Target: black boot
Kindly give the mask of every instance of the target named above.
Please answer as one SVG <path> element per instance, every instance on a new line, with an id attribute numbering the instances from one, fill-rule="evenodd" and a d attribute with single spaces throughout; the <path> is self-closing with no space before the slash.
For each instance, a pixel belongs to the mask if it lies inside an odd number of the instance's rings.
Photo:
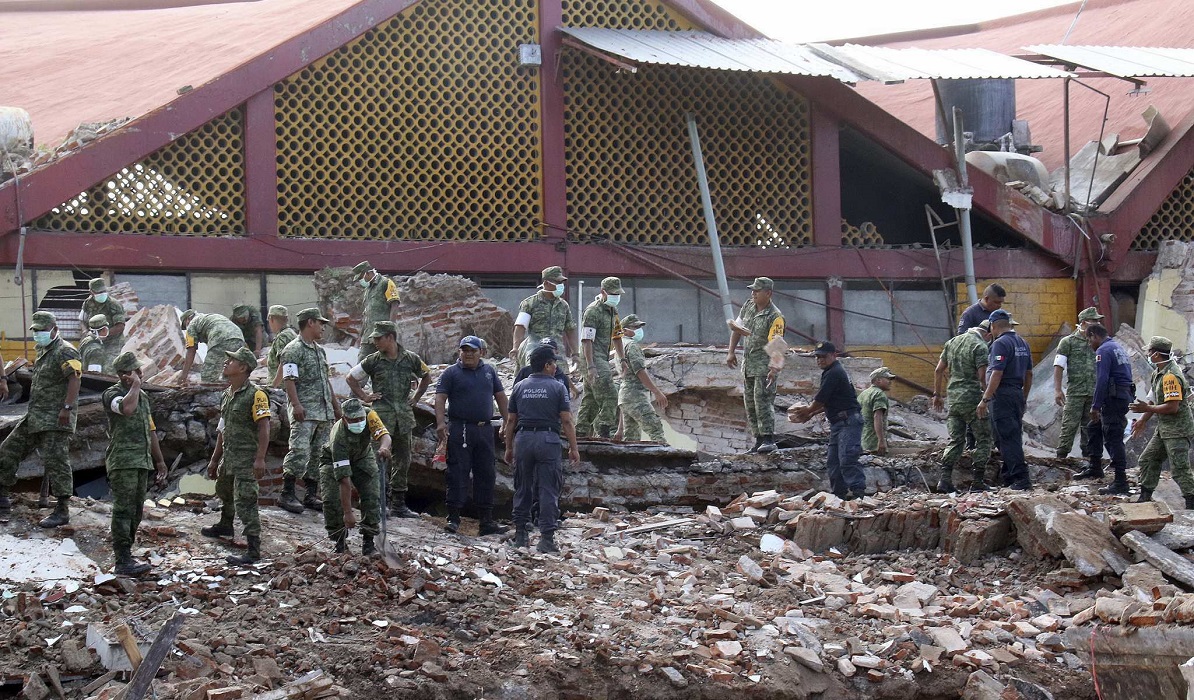
<path id="1" fill-rule="evenodd" d="M 558 553 L 559 549 L 554 542 L 554 531 L 547 531 L 542 533 L 539 541 L 537 545 L 537 551 L 544 554 L 553 553 Z"/>
<path id="2" fill-rule="evenodd" d="M 114 573 L 118 575 L 137 577 L 151 570 L 151 564 L 138 562 L 132 557 L 130 548 L 122 548 L 116 551 Z"/>
<path id="3" fill-rule="evenodd" d="M 756 454 L 764 441 L 761 436 L 757 437 L 753 447 L 746 451 L 747 454 Z"/>
<path id="4" fill-rule="evenodd" d="M 361 553 L 365 556 L 371 556 L 377 553 L 377 549 L 374 542 L 374 535 L 363 535 L 363 543 Z"/>
<path id="5" fill-rule="evenodd" d="M 10 498 L 8 487 L 0 486 L 0 517 L 8 517 L 11 513 L 12 505 L 11 496 Z"/>
<path id="6" fill-rule="evenodd" d="M 335 543 L 334 552 L 338 554 L 342 554 L 348 551 L 345 531 L 339 534 L 334 536 L 333 540 Z"/>
<path id="7" fill-rule="evenodd" d="M 230 555 L 225 559 L 229 564 L 236 565 L 249 565 L 257 562 L 261 559 L 260 552 L 260 536 L 247 536 L 248 547 L 246 552 L 241 555 Z"/>
<path id="8" fill-rule="evenodd" d="M 1141 503 L 1152 501 L 1153 489 L 1147 489 L 1142 487 L 1138 499 L 1134 502 Z"/>
<path id="9" fill-rule="evenodd" d="M 1095 462 L 1092 461 L 1083 471 L 1079 472 L 1072 477 L 1075 480 L 1102 479 L 1104 476 L 1104 472 L 1101 463 Z"/>
<path id="10" fill-rule="evenodd" d="M 757 454 L 769 454 L 777 450 L 778 448 L 774 441 L 774 436 L 769 434 L 762 437 L 762 442 L 757 449 Z"/>
<path id="11" fill-rule="evenodd" d="M 38 523 L 41 528 L 55 528 L 69 523 L 69 501 L 70 497 L 59 497 L 54 512 L 42 520 Z"/>
<path id="12" fill-rule="evenodd" d="M 950 477 L 943 476 L 937 483 L 934 490 L 935 493 L 944 494 L 952 493 L 957 490 Z"/>
<path id="13" fill-rule="evenodd" d="M 975 468 L 972 473 L 972 480 L 968 490 L 971 492 L 988 492 L 992 490 L 985 482 L 985 468 Z"/>
<path id="14" fill-rule="evenodd" d="M 1190 510 L 1194 510 L 1194 495 L 1184 495 L 1185 505 L 1185 509 Z"/>
<path id="15" fill-rule="evenodd" d="M 529 544 L 529 537 L 528 526 L 525 524 L 519 524 L 518 523 L 513 541 L 513 546 L 516 548 L 527 548 Z"/>
<path id="16" fill-rule="evenodd" d="M 447 522 L 445 526 L 445 530 L 450 533 L 457 533 L 459 530 L 461 516 L 459 508 L 449 508 L 449 513 L 447 518 Z"/>
<path id="17" fill-rule="evenodd" d="M 610 426 L 598 426 L 597 433 L 600 438 L 607 439 L 611 437 L 613 430 Z"/>
<path id="18" fill-rule="evenodd" d="M 304 478 L 304 483 L 306 490 L 302 505 L 313 510 L 319 511 L 323 511 L 323 503 L 319 496 L 318 480 L 310 478 Z"/>
<path id="19" fill-rule="evenodd" d="M 278 505 L 283 509 L 291 513 L 299 514 L 304 511 L 303 504 L 298 501 L 296 497 L 295 487 L 296 481 L 295 477 L 287 474 L 284 478 L 284 486 L 279 498 Z"/>
<path id="20" fill-rule="evenodd" d="M 390 505 L 390 516 L 405 519 L 418 518 L 419 514 L 408 507 L 405 501 L 406 495 L 406 491 L 396 491 L 391 494 Z"/>
<path id="21" fill-rule="evenodd" d="M 479 536 L 496 535 L 504 534 L 508 531 L 508 527 L 500 524 L 492 518 L 492 508 L 482 508 L 480 515 Z"/>
<path id="22" fill-rule="evenodd" d="M 233 512 L 222 511 L 220 521 L 216 524 L 202 528 L 200 532 L 204 536 L 213 538 L 228 537 L 234 537 L 233 520 Z"/>
<path id="23" fill-rule="evenodd" d="M 1112 483 L 1108 486 L 1098 490 L 1099 495 L 1129 495 L 1130 489 L 1127 480 L 1125 467 L 1117 467 L 1115 470 L 1115 477 Z"/>

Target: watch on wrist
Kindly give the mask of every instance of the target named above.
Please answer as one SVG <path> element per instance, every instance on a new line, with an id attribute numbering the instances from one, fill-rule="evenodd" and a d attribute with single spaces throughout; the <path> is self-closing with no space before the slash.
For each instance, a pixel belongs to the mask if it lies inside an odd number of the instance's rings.
<path id="1" fill-rule="evenodd" d="M 63 407 L 64 410 L 71 410 L 75 407 L 71 404 L 64 404 Z"/>

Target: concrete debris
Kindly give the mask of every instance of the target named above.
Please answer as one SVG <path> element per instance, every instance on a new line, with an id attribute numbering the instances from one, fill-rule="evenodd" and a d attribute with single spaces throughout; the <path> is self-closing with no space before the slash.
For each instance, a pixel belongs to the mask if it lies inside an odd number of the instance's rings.
<path id="1" fill-rule="evenodd" d="M 81 124 L 72 131 L 58 147 L 50 149 L 39 147 L 34 150 L 32 128 L 30 124 L 28 136 L 24 138 L 17 137 L 14 141 L 27 141 L 27 147 L 18 146 L 13 150 L 14 155 L 25 155 L 16 159 L 15 175 L 22 175 L 71 153 L 94 140 L 119 128 L 131 120 L 125 117 L 106 122 L 88 123 Z M 6 161 L 0 169 L 0 182 L 4 182 L 14 175 Z M 0 144 L 0 154 L 5 148 Z M 9 117 L 20 116 L 7 113 Z M 0 108 L 6 110 L 17 108 Z M 27 113 L 24 118 L 28 119 Z"/>
<path id="2" fill-rule="evenodd" d="M 145 383 L 167 386 L 182 384 L 180 374 L 186 352 L 184 334 L 179 324 L 179 311 L 175 306 L 159 305 L 138 310 L 126 321 L 125 334 L 126 340 L 121 352 L 132 352 L 145 361 L 142 368 Z M 197 373 L 201 364 L 200 360 L 193 371 Z"/>
<path id="3" fill-rule="evenodd" d="M 1135 503 L 1127 502 L 1115 504 L 1107 510 L 1107 520 L 1114 535 L 1120 537 L 1134 530 L 1149 535 L 1159 532 L 1175 519 L 1173 514 L 1167 505 L 1160 501 L 1149 501 L 1144 503 Z"/>
<path id="4" fill-rule="evenodd" d="M 1123 536 L 1122 542 L 1143 558 L 1155 566 L 1168 577 L 1190 588 L 1194 588 L 1194 563 L 1155 542 L 1144 533 L 1133 531 Z"/>
<path id="5" fill-rule="evenodd" d="M 1027 553 L 1040 557 L 1066 558 L 1082 575 L 1090 577 L 1121 574 L 1129 564 L 1127 550 L 1112 534 L 1106 523 L 1074 509 L 1054 496 L 1043 495 L 1012 500 L 1008 505 L 1008 511 L 1015 525 L 1017 539 Z"/>

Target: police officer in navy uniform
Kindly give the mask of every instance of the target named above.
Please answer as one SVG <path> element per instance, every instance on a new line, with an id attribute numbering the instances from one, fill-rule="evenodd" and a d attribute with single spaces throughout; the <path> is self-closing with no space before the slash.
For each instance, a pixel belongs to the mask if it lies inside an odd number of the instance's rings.
<path id="1" fill-rule="evenodd" d="M 833 343 L 826 341 L 815 346 L 813 353 L 822 372 L 820 388 L 812 404 L 806 407 L 792 406 L 788 413 L 789 422 L 802 423 L 823 412 L 830 423 L 831 431 L 827 459 L 827 471 L 834 494 L 846 500 L 865 496 L 866 480 L 859 461 L 862 450 L 861 441 L 863 421 L 856 391 L 844 367 L 838 359 L 838 351 Z"/>
<path id="2" fill-rule="evenodd" d="M 1102 478 L 1101 453 L 1105 446 L 1110 458 L 1110 464 L 1114 472 L 1114 482 L 1098 492 L 1105 495 L 1126 495 L 1130 492 L 1126 474 L 1126 459 L 1124 440 L 1129 407 L 1136 394 L 1129 357 L 1121 344 L 1108 337 L 1108 330 L 1098 322 L 1087 327 L 1085 335 L 1090 347 L 1095 353 L 1095 381 L 1088 428 L 1091 468 L 1096 478 Z M 1100 467 L 1095 471 L 1096 463 Z"/>
<path id="3" fill-rule="evenodd" d="M 511 391 L 505 428 L 505 461 L 515 466 L 515 493 L 513 513 L 516 529 L 514 547 L 525 547 L 529 545 L 528 532 L 533 499 L 538 495 L 539 511 L 538 523 L 541 535 L 537 548 L 540 553 L 551 553 L 559 551 L 553 539 L 558 523 L 558 502 L 563 483 L 563 471 L 561 463 L 561 434 L 569 441 L 569 459 L 574 463 L 580 461 L 568 391 L 554 376 L 559 361 L 551 347 L 540 345 L 531 352 L 528 362 L 533 374 L 515 385 Z"/>
<path id="4" fill-rule="evenodd" d="M 1023 450 L 1022 433 L 1022 421 L 1028 395 L 1031 389 L 1033 360 L 1029 345 L 1013 330 L 1016 323 L 1007 311 L 1000 309 L 990 314 L 991 332 L 994 339 L 990 349 L 987 386 L 977 408 L 979 418 L 990 416 L 1002 460 L 1001 474 L 1004 485 L 1014 490 L 1029 490 L 1032 486 Z"/>

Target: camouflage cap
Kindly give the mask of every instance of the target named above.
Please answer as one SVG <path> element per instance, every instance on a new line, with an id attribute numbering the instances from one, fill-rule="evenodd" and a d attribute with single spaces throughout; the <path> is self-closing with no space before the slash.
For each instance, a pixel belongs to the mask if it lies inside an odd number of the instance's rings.
<path id="1" fill-rule="evenodd" d="M 93 293 L 100 293 L 108 289 L 107 284 L 103 278 L 94 278 L 89 281 L 88 288 Z"/>
<path id="2" fill-rule="evenodd" d="M 283 305 L 271 305 L 268 310 L 268 317 L 289 318 L 289 312 L 287 307 Z"/>
<path id="3" fill-rule="evenodd" d="M 1155 352 L 1170 353 L 1172 350 L 1173 344 L 1171 340 L 1162 336 L 1152 336 L 1149 341 L 1147 348 L 1148 352 Z"/>
<path id="4" fill-rule="evenodd" d="M 299 323 L 309 320 L 317 320 L 323 323 L 329 323 L 330 319 L 324 318 L 319 308 L 314 307 L 301 310 L 297 315 L 297 319 Z"/>
<path id="5" fill-rule="evenodd" d="M 113 370 L 116 372 L 130 372 L 141 368 L 141 362 L 132 351 L 126 351 L 117 356 L 113 363 Z"/>
<path id="6" fill-rule="evenodd" d="M 180 318 L 180 324 L 185 328 L 199 313 L 193 309 L 188 309 L 183 312 Z"/>
<path id="7" fill-rule="evenodd" d="M 774 281 L 768 277 L 757 277 L 747 288 L 756 291 L 767 290 L 774 290 Z"/>
<path id="8" fill-rule="evenodd" d="M 51 313 L 47 311 L 38 311 L 33 314 L 31 319 L 30 330 L 39 331 L 49 330 L 57 325 L 55 316 Z"/>
<path id="9" fill-rule="evenodd" d="M 619 278 L 611 276 L 604 278 L 601 282 L 601 289 L 608 294 L 615 295 L 620 295 L 624 293 L 623 287 Z"/>
<path id="10" fill-rule="evenodd" d="M 347 399 L 343 402 L 341 407 L 343 416 L 349 419 L 358 418 L 365 418 L 367 414 L 367 407 L 356 397 Z"/>
<path id="11" fill-rule="evenodd" d="M 873 370 L 870 374 L 870 379 L 873 383 L 876 379 L 887 378 L 895 378 L 896 376 L 886 365 Z"/>
<path id="12" fill-rule="evenodd" d="M 636 314 L 629 314 L 620 320 L 623 328 L 638 328 L 646 325 L 646 322 L 641 320 Z"/>
<path id="13" fill-rule="evenodd" d="M 235 351 L 224 351 L 229 359 L 236 360 L 244 364 L 250 372 L 257 366 L 257 357 L 247 346 L 243 346 Z"/>
<path id="14" fill-rule="evenodd" d="M 551 266 L 542 270 L 541 279 L 544 281 L 550 281 L 556 283 L 563 282 L 568 279 L 564 274 L 560 266 Z"/>
<path id="15" fill-rule="evenodd" d="M 109 326 L 108 318 L 103 314 L 97 314 L 90 317 L 88 321 L 88 327 L 93 330 L 94 330 Z"/>
<path id="16" fill-rule="evenodd" d="M 372 269 L 373 269 L 371 265 L 368 261 L 362 261 L 353 267 L 352 270 L 354 278 L 359 278 Z"/>
<path id="17" fill-rule="evenodd" d="M 373 324 L 373 329 L 370 335 L 371 337 L 375 338 L 390 334 L 397 335 L 397 332 L 395 323 L 391 321 L 378 321 Z"/>
<path id="18" fill-rule="evenodd" d="M 976 326 L 985 332 L 990 333 L 991 329 L 991 323 L 989 319 L 985 319 Z"/>
<path id="19" fill-rule="evenodd" d="M 1100 314 L 1096 307 L 1088 307 L 1080 312 L 1078 316 L 1078 321 L 1099 320 L 1104 319 L 1104 315 Z"/>

